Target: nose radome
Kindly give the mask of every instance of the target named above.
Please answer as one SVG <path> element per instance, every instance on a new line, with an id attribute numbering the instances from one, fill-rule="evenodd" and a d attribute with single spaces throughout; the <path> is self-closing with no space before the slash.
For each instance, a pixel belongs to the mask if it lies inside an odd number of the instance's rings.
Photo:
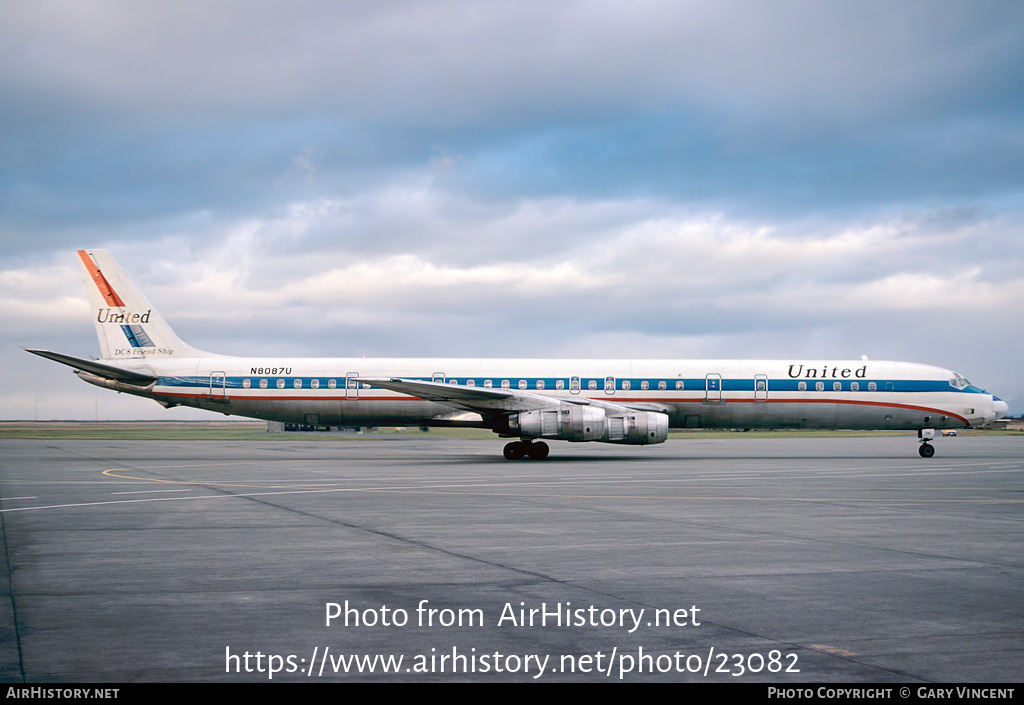
<path id="1" fill-rule="evenodd" d="M 1008 412 L 1008 404 L 1000 399 L 993 397 L 993 410 L 995 414 L 995 419 L 998 420 L 1006 416 Z"/>

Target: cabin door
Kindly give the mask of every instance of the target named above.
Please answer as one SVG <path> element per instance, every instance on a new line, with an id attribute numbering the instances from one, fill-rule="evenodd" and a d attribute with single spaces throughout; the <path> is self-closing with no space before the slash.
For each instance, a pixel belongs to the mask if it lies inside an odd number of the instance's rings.
<path id="1" fill-rule="evenodd" d="M 721 401 L 722 383 L 721 375 L 716 373 L 711 373 L 706 376 L 706 401 Z"/>
<path id="2" fill-rule="evenodd" d="M 359 384 L 357 380 L 359 373 L 357 372 L 347 372 L 346 376 L 345 395 L 347 399 L 354 399 L 358 398 Z"/>
<path id="3" fill-rule="evenodd" d="M 767 375 L 763 374 L 756 374 L 754 381 L 755 401 L 762 402 L 767 401 L 767 396 L 768 384 Z"/>
<path id="4" fill-rule="evenodd" d="M 217 371 L 210 374 L 208 397 L 212 401 L 227 402 L 226 387 L 226 374 L 222 371 Z"/>

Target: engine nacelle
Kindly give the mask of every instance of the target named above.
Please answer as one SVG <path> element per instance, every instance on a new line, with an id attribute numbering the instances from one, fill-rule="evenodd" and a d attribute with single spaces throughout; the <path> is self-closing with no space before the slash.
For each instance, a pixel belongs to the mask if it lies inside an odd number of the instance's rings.
<path id="1" fill-rule="evenodd" d="M 606 413 L 604 409 L 599 407 L 567 404 L 556 408 L 522 412 L 508 416 L 510 434 L 531 438 L 551 438 L 577 442 L 596 441 L 601 439 L 605 432 Z"/>
<path id="2" fill-rule="evenodd" d="M 650 412 L 636 411 L 608 416 L 606 420 L 606 434 L 599 440 L 603 442 L 640 445 L 661 443 L 666 441 L 668 436 L 669 418 L 667 414 L 656 412 Z"/>
<path id="3" fill-rule="evenodd" d="M 558 407 L 512 414 L 504 419 L 505 423 L 494 430 L 504 434 L 529 438 L 545 438 L 581 442 L 593 441 L 624 444 L 650 444 L 661 443 L 667 440 L 669 419 L 665 413 L 640 411 L 616 412 L 610 415 L 600 406 L 566 404 Z"/>

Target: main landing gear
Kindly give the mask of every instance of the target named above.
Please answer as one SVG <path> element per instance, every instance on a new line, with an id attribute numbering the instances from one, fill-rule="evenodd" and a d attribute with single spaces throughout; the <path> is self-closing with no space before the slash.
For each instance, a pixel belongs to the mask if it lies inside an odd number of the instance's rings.
<path id="1" fill-rule="evenodd" d="M 503 452 L 504 456 L 508 460 L 518 460 L 527 457 L 533 460 L 541 460 L 547 457 L 549 453 L 549 448 L 547 444 L 543 442 L 523 441 L 513 441 L 505 445 Z"/>

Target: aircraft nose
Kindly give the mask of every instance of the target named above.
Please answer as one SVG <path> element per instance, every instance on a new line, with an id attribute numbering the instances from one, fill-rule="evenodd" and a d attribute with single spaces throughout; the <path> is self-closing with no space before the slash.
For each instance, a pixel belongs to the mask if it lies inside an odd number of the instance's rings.
<path id="1" fill-rule="evenodd" d="M 993 410 L 995 414 L 995 419 L 998 420 L 1006 416 L 1008 412 L 1008 404 L 997 397 L 993 397 Z"/>

